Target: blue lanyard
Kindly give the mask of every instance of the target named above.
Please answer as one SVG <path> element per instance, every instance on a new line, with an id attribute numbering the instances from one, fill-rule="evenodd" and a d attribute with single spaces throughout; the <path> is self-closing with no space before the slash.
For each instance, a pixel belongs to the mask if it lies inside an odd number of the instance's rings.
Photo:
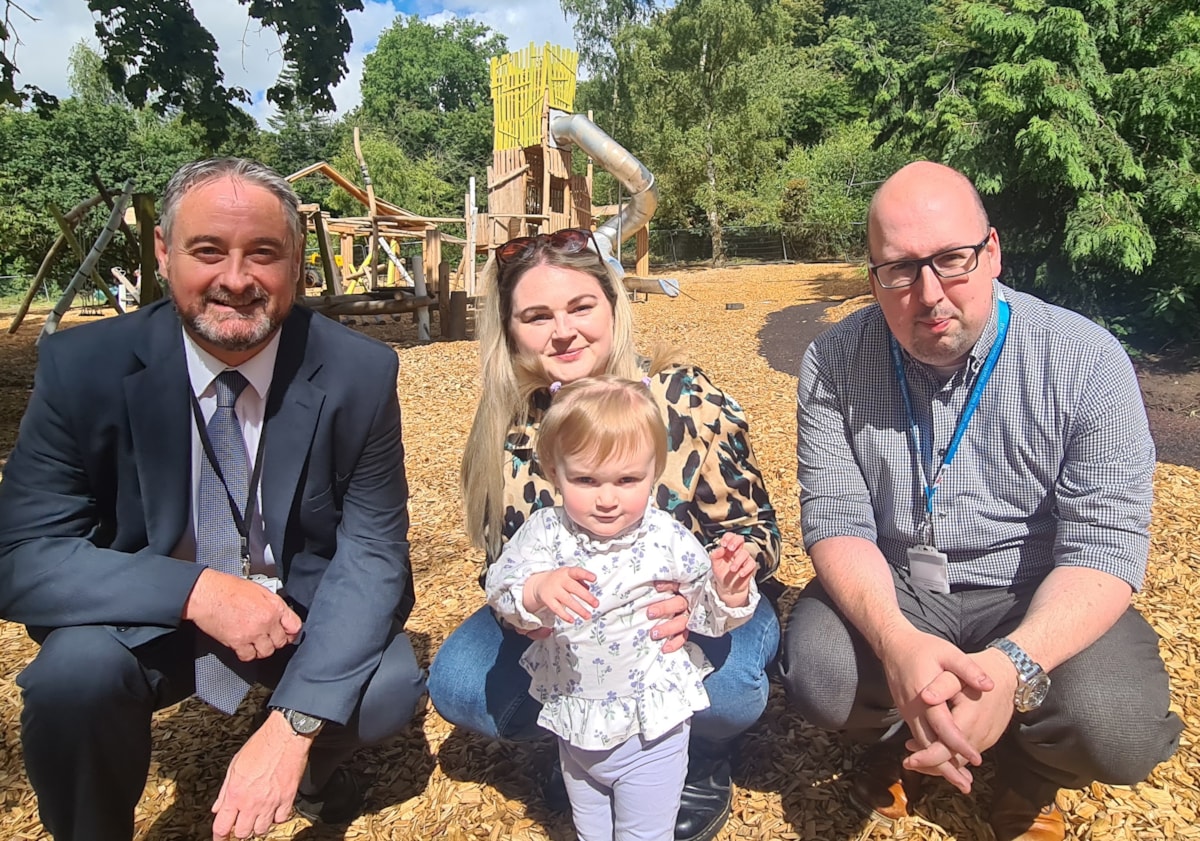
<path id="1" fill-rule="evenodd" d="M 912 401 L 899 345 L 894 336 L 890 336 L 890 347 L 893 364 L 905 406 L 909 427 L 910 444 L 918 457 L 918 466 L 924 488 L 925 506 L 925 532 L 924 539 L 927 544 L 933 545 L 932 523 L 933 498 L 945 472 L 952 462 L 969 423 L 980 401 L 984 389 L 992 374 L 1005 342 L 1010 320 L 1010 309 L 1006 300 L 1000 298 L 997 302 L 997 335 L 978 377 L 967 403 L 962 410 L 956 428 L 941 464 L 936 471 L 931 483 L 927 476 L 925 466 L 927 462 L 932 465 L 932 441 L 924 442 L 913 408 Z"/>

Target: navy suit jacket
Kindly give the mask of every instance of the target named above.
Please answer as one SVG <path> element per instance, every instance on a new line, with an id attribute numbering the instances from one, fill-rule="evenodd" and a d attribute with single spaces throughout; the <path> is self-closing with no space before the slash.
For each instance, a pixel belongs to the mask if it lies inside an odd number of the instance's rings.
<path id="1" fill-rule="evenodd" d="M 179 317 L 169 299 L 128 315 L 54 334 L 41 344 L 34 390 L 0 486 L 0 617 L 25 624 L 36 640 L 62 626 L 105 625 L 130 649 L 178 628 L 184 603 L 202 567 L 168 557 L 189 525 L 192 479 L 190 389 Z M 397 357 L 388 347 L 296 305 L 284 323 L 265 415 L 261 495 L 265 536 L 282 571 L 288 597 L 304 621 L 302 635 L 271 702 L 344 724 L 382 656 L 395 619 L 403 623 L 414 603 L 407 537 L 407 488 L 396 385 Z"/>

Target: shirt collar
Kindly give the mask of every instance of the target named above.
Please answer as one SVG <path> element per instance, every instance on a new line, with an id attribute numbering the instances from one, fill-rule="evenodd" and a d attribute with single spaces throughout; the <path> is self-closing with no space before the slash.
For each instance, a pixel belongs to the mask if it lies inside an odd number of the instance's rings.
<path id="1" fill-rule="evenodd" d="M 998 310 L 997 301 L 1003 297 L 1003 291 L 997 278 L 992 280 L 992 304 L 990 316 L 979 338 L 968 355 L 968 367 L 971 373 L 977 372 L 983 364 L 998 336 Z"/>
<path id="2" fill-rule="evenodd" d="M 184 345 L 190 383 L 194 394 L 199 397 L 209 389 L 218 375 L 230 367 L 198 345 L 182 326 Z M 234 368 L 243 374 L 260 399 L 265 399 L 272 381 L 281 332 L 277 330 L 265 346 L 251 358 Z"/>

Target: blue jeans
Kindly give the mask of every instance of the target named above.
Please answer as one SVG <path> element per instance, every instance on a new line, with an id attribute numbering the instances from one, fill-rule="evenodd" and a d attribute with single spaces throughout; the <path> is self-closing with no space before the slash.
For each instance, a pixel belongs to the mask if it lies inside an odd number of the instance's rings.
<path id="1" fill-rule="evenodd" d="M 453 724 L 486 737 L 524 741 L 546 737 L 549 733 L 536 724 L 541 705 L 529 695 L 530 678 L 518 661 L 530 643 L 528 638 L 499 623 L 486 605 L 467 618 L 440 646 L 431 665 L 428 680 L 430 699 L 441 716 Z M 766 670 L 778 651 L 781 628 L 772 604 L 763 597 L 750 621 L 719 639 L 690 634 L 689 639 L 699 645 L 716 669 L 704 680 L 711 706 L 692 717 L 692 738 L 718 743 L 730 741 L 754 724 L 765 709 L 769 690 Z"/>

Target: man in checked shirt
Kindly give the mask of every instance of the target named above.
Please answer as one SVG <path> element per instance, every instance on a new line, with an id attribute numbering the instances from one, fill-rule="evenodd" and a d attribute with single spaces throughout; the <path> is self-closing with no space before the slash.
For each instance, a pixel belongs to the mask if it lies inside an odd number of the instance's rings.
<path id="1" fill-rule="evenodd" d="M 852 783 L 852 801 L 888 822 L 904 817 L 928 776 L 941 776 L 968 794 L 982 753 L 994 746 L 998 770 L 989 819 L 998 841 L 1063 839 L 1066 824 L 1054 801 L 1059 788 L 1139 781 L 1177 748 L 1182 722 L 1169 709 L 1169 687 L 1155 632 L 1129 602 L 1145 575 L 1155 453 L 1133 368 L 1118 341 L 1091 320 L 1000 285 L 1001 247 L 976 190 L 964 176 L 943 165 L 919 161 L 898 171 L 877 190 L 869 214 L 870 277 L 876 304 L 849 317 L 813 343 L 804 357 L 798 392 L 798 461 L 804 540 L 817 574 L 790 615 L 783 650 L 783 680 L 789 699 L 810 722 L 870 745 Z"/>

